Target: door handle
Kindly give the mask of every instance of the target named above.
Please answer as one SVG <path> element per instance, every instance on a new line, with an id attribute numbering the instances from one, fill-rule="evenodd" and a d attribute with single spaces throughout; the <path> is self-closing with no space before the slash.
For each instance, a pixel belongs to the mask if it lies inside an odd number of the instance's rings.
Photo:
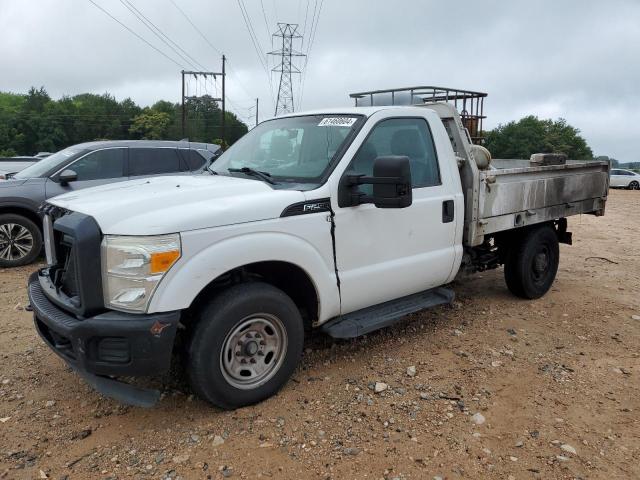
<path id="1" fill-rule="evenodd" d="M 453 200 L 445 200 L 442 205 L 442 219 L 443 223 L 449 223 L 453 222 L 455 214 L 455 208 Z"/>

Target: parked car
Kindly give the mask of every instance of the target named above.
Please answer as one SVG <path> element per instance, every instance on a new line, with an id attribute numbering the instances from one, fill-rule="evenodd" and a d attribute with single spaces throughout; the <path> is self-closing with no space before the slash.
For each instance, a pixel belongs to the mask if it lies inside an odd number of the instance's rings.
<path id="1" fill-rule="evenodd" d="M 198 396 L 223 408 L 235 408 L 258 402 L 276 393 L 295 370 L 303 349 L 304 332 L 317 327 L 335 338 L 352 338 L 389 325 L 418 310 L 453 301 L 454 293 L 446 286 L 461 271 L 482 271 L 505 265 L 506 284 L 516 297 L 538 299 L 551 288 L 559 266 L 559 243 L 571 243 L 566 217 L 578 214 L 603 215 L 608 192 L 609 162 L 568 161 L 542 167 L 524 160 L 480 161 L 479 146 L 473 145 L 458 113 L 452 105 L 436 103 L 423 106 L 348 108 L 292 114 L 263 122 L 234 144 L 209 167 L 216 175 L 185 178 L 167 177 L 109 185 L 52 199 L 44 207 L 48 266 L 30 276 L 28 290 L 37 330 L 45 343 L 99 391 L 134 405 L 152 405 L 160 394 L 112 378 L 159 374 L 169 368 L 172 352 L 182 344 L 187 377 Z"/>
<path id="2" fill-rule="evenodd" d="M 200 172 L 217 154 L 221 147 L 213 144 L 163 141 L 101 141 L 74 145 L 32 164 L 4 181 L 0 181 L 0 267 L 11 267 L 28 264 L 35 260 L 42 249 L 42 220 L 37 210 L 44 200 L 61 194 L 99 185 L 136 178 L 170 174 L 188 174 Z"/>
<path id="3" fill-rule="evenodd" d="M 39 159 L 47 158 L 47 157 L 52 155 L 52 153 L 50 152 L 40 152 L 33 156 Z"/>
<path id="4" fill-rule="evenodd" d="M 0 180 L 3 180 L 20 171 L 26 168 L 39 161 L 41 158 L 26 156 L 16 156 L 14 157 L 0 157 Z"/>
<path id="5" fill-rule="evenodd" d="M 611 171 L 610 182 L 611 187 L 625 188 L 633 190 L 640 190 L 640 174 L 630 170 L 613 168 Z"/>

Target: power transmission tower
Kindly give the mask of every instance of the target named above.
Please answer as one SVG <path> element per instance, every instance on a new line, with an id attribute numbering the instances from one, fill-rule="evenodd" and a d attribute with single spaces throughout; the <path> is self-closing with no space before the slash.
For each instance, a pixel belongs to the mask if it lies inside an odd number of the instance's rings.
<path id="1" fill-rule="evenodd" d="M 280 73 L 280 79 L 277 99 L 276 103 L 275 116 L 287 113 L 291 113 L 295 111 L 294 103 L 292 75 L 301 73 L 300 69 L 293 63 L 293 58 L 307 56 L 293 48 L 294 41 L 303 38 L 298 32 L 298 24 L 278 23 L 278 32 L 272 35 L 276 38 L 281 38 L 282 48 L 268 53 L 271 55 L 280 57 L 280 62 L 271 71 Z"/>

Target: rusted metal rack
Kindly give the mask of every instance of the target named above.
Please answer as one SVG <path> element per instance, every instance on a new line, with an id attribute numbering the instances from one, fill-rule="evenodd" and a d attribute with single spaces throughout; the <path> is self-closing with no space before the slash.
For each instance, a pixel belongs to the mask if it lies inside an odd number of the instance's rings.
<path id="1" fill-rule="evenodd" d="M 350 97 L 354 99 L 356 106 L 419 105 L 437 102 L 452 103 L 460 113 L 464 125 L 467 129 L 474 143 L 482 143 L 483 121 L 486 117 L 484 113 L 484 99 L 489 94 L 481 92 L 445 87 L 429 86 L 416 86 L 412 87 L 351 93 Z"/>

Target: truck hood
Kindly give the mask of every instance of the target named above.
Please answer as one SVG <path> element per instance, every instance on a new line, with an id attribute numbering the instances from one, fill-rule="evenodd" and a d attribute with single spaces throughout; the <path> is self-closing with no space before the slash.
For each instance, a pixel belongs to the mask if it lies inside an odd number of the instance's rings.
<path id="1" fill-rule="evenodd" d="M 165 176 L 127 181 L 64 194 L 48 201 L 54 205 L 91 216 L 97 221 L 103 233 L 125 235 L 153 235 L 186 231 L 277 218 L 287 206 L 305 200 L 304 195 L 300 191 L 286 190 L 275 190 L 262 181 L 224 176 Z"/>

